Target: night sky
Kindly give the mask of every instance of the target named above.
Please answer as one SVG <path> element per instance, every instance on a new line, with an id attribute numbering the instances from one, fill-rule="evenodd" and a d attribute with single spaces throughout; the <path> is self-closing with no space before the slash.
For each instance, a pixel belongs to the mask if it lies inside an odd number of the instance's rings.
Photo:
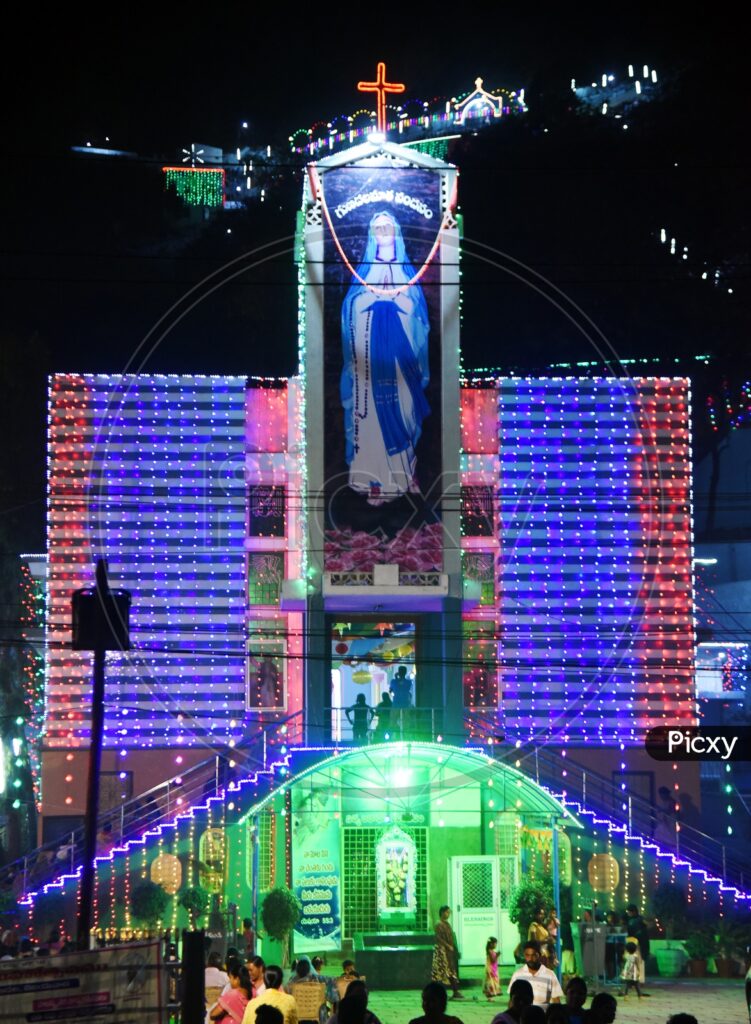
<path id="1" fill-rule="evenodd" d="M 282 17 L 206 5 L 199 14 L 177 4 L 101 16 L 69 9 L 44 21 L 35 9 L 11 43 L 18 59 L 4 68 L 2 299 L 0 330 L 5 448 L 0 466 L 2 552 L 43 547 L 45 376 L 49 371 L 145 371 L 289 374 L 297 366 L 295 268 L 282 240 L 293 234 L 302 176 L 293 159 L 282 166 L 266 203 L 200 220 L 163 193 L 160 168 L 193 141 L 234 150 L 243 119 L 252 144 L 281 146 L 294 129 L 365 106 L 355 82 L 374 75 L 376 60 L 386 60 L 390 79 L 407 82 L 405 98 L 456 95 L 482 74 L 487 86 L 525 87 L 530 114 L 462 141 L 450 154 L 461 170 L 460 198 L 465 230 L 463 353 L 466 367 L 495 366 L 537 373 L 556 361 L 595 359 L 591 341 L 545 298 L 507 272 L 520 262 L 564 294 L 602 332 L 612 357 L 664 356 L 687 372 L 694 356 L 709 351 L 715 359 L 697 386 L 711 389 L 725 372 L 748 379 L 748 167 L 744 149 L 748 95 L 740 49 L 711 24 L 675 25 L 674 18 L 631 4 L 605 20 L 588 20 L 576 12 L 483 15 L 472 8 L 440 25 L 429 5 L 358 16 L 356 6 L 306 22 L 290 10 Z M 572 109 L 569 80 L 592 81 L 609 70 L 624 76 L 627 63 L 654 65 L 665 83 L 660 99 L 635 109 L 626 131 L 613 119 L 581 116 Z M 190 288 L 227 262 L 268 242 L 277 242 L 281 255 L 233 280 L 174 323 L 145 363 L 131 361 L 141 341 Z M 69 148 L 90 141 L 139 153 L 137 163 L 76 157 Z M 689 248 L 687 261 L 671 255 L 658 241 L 661 226 Z M 494 267 L 477 261 L 478 243 L 501 251 Z M 722 267 L 722 288 L 701 280 L 702 271 Z"/>

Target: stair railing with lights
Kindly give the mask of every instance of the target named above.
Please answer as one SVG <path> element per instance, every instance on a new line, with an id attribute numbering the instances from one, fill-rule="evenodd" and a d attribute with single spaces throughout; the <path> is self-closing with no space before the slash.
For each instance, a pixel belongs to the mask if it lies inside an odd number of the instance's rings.
<path id="1" fill-rule="evenodd" d="M 474 712 L 467 716 L 474 740 L 483 743 L 488 751 L 499 760 L 521 769 L 538 783 L 573 807 L 596 812 L 627 826 L 628 833 L 653 842 L 656 823 L 656 809 L 650 801 L 628 792 L 626 780 L 616 781 L 576 762 L 574 752 L 560 753 L 544 743 L 511 745 L 502 740 L 494 710 L 485 716 Z M 675 823 L 674 836 L 656 843 L 663 849 L 718 873 L 724 879 L 745 889 L 751 882 L 751 871 L 747 863 L 733 855 L 722 841 L 680 821 L 680 812 Z"/>
<path id="2" fill-rule="evenodd" d="M 260 730 L 240 741 L 225 753 L 213 755 L 113 808 L 101 811 L 97 820 L 98 833 L 107 833 L 106 846 L 116 846 L 153 828 L 171 821 L 176 814 L 222 792 L 229 782 L 257 770 L 266 770 L 283 742 L 291 746 L 303 743 L 303 714 L 298 711 L 278 721 L 264 724 Z M 84 826 L 80 826 L 42 845 L 3 867 L 0 877 L 0 889 L 10 889 L 17 898 L 77 869 L 83 850 Z M 105 848 L 99 842 L 98 849 Z"/>

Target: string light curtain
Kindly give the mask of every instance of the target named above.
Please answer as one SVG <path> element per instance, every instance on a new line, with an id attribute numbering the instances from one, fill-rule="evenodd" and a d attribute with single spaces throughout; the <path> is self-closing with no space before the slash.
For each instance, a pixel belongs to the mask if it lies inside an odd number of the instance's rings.
<path id="1" fill-rule="evenodd" d="M 640 743 L 647 728 L 668 723 L 692 724 L 695 720 L 689 381 L 685 379 L 502 379 L 498 390 L 499 482 L 499 592 L 501 685 L 507 735 L 525 739 L 545 733 L 571 742 Z"/>
<path id="2" fill-rule="evenodd" d="M 241 734 L 245 709 L 244 643 L 246 490 L 244 481 L 245 377 L 57 375 L 51 380 L 49 435 L 48 584 L 46 745 L 51 748 L 75 747 L 88 742 L 91 655 L 66 649 L 70 639 L 71 597 L 74 589 L 92 585 L 95 560 L 100 555 L 107 557 L 112 585 L 132 591 L 131 633 L 134 649 L 126 655 L 108 655 L 105 747 L 189 746 L 208 737 L 225 743 Z"/>
<path id="3" fill-rule="evenodd" d="M 162 167 L 165 189 L 174 189 L 179 198 L 189 205 L 211 207 L 224 206 L 225 180 L 225 170 L 219 169 L 176 167 Z"/>

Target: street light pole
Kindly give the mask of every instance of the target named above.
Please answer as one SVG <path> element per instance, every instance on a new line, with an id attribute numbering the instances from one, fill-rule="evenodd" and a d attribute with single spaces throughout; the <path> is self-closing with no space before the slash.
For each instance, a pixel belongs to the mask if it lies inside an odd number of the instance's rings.
<path id="1" fill-rule="evenodd" d="M 97 830 L 99 806 L 99 785 L 104 721 L 105 647 L 99 647 L 94 650 L 94 663 L 91 720 L 91 737 L 89 755 L 83 857 L 77 939 L 79 949 L 88 949 L 92 918 Z"/>
<path id="2" fill-rule="evenodd" d="M 99 786 L 104 727 L 105 665 L 106 650 L 129 650 L 129 624 L 130 594 L 125 591 L 110 591 L 105 560 L 99 557 L 96 567 L 96 588 L 76 591 L 73 596 L 73 627 L 72 649 L 77 650 L 94 650 L 93 683 L 91 705 L 91 733 L 84 833 L 84 842 L 77 935 L 78 949 L 88 949 L 90 942 L 95 876 L 96 841 L 99 806 Z"/>
<path id="3" fill-rule="evenodd" d="M 560 878 L 559 874 L 560 868 L 558 822 L 556 816 L 551 816 L 552 846 L 552 868 L 553 900 L 559 924 L 556 930 L 556 958 L 557 962 L 556 971 L 560 982 L 561 976 L 561 929 L 560 924 L 561 916 L 560 893 Z"/>

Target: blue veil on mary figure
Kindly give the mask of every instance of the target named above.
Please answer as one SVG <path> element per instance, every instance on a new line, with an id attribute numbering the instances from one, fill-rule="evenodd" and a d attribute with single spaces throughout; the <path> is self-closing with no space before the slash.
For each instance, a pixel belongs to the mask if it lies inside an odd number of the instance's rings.
<path id="1" fill-rule="evenodd" d="M 427 306 L 421 286 L 409 283 L 416 273 L 407 256 L 399 222 L 386 210 L 371 217 L 363 262 L 359 265 L 342 306 L 343 368 L 341 378 L 341 400 L 343 404 L 346 448 L 345 457 L 349 467 L 349 487 L 366 496 L 369 504 L 378 506 L 396 499 L 406 493 L 419 493 L 415 451 L 425 417 L 431 412 L 424 391 L 429 381 L 428 348 L 429 327 Z"/>

